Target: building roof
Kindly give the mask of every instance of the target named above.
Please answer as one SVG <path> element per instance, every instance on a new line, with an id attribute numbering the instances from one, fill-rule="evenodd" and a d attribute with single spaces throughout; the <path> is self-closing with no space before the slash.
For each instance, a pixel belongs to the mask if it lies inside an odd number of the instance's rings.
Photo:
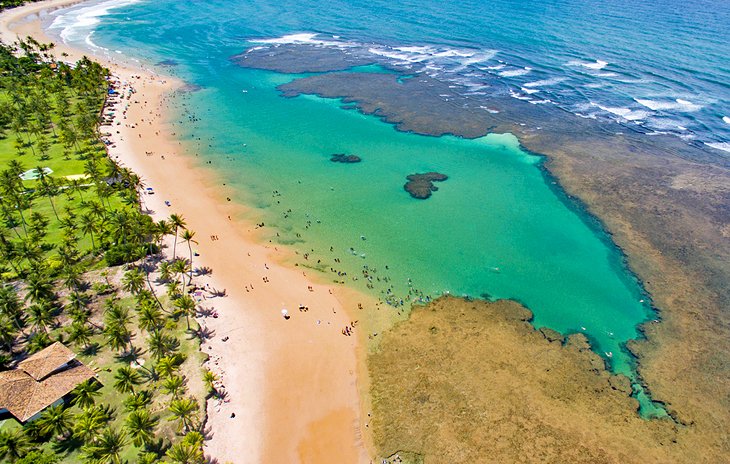
<path id="1" fill-rule="evenodd" d="M 74 354 L 60 343 L 56 343 L 20 363 L 16 369 L 0 372 L 0 408 L 6 409 L 17 419 L 23 423 L 70 392 L 79 384 L 95 376 L 95 372 L 79 361 L 73 360 Z M 41 381 L 25 369 L 24 365 L 29 366 L 39 376 Z M 52 372 L 67 363 L 70 363 L 63 370 Z M 70 360 L 66 352 L 71 354 Z M 25 363 L 32 361 L 29 365 Z"/>
<path id="2" fill-rule="evenodd" d="M 34 379 L 39 382 L 56 370 L 72 360 L 76 357 L 75 353 L 59 342 L 56 342 L 39 352 L 32 355 L 18 364 L 18 368 L 24 371 Z"/>

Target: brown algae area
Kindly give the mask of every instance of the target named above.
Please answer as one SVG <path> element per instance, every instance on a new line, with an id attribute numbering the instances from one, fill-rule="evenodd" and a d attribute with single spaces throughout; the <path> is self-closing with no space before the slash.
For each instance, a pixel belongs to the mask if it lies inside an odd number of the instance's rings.
<path id="1" fill-rule="evenodd" d="M 510 301 L 485 302 L 443 297 L 426 306 L 414 308 L 410 318 L 383 334 L 378 350 L 369 357 L 373 418 L 370 427 L 378 458 L 393 462 L 415 463 L 536 462 L 615 463 L 722 462 L 728 458 L 713 444 L 722 430 L 704 430 L 674 422 L 671 418 L 648 420 L 639 418 L 627 377 L 607 373 L 601 358 L 593 352 L 584 336 L 577 334 L 565 339 L 552 330 L 535 330 L 530 323 L 531 313 L 517 303 Z"/>

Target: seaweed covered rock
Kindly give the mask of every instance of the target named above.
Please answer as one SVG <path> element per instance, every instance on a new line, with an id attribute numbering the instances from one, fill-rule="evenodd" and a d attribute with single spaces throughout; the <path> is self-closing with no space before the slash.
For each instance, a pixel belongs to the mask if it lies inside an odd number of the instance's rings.
<path id="1" fill-rule="evenodd" d="M 333 154 L 330 159 L 330 161 L 338 163 L 343 163 L 348 164 L 357 163 L 361 162 L 361 158 L 357 155 L 337 154 Z"/>
<path id="2" fill-rule="evenodd" d="M 404 185 L 404 189 L 414 198 L 423 199 L 430 197 L 433 191 L 437 191 L 439 189 L 433 183 L 447 180 L 449 178 L 444 174 L 433 172 L 418 174 L 407 175 L 408 182 Z"/>

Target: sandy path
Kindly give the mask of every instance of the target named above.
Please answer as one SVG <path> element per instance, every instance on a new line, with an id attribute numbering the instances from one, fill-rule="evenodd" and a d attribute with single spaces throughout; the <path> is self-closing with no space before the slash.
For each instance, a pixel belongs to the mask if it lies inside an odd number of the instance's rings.
<path id="1" fill-rule="evenodd" d="M 252 224 L 239 220 L 242 207 L 226 201 L 223 188 L 212 172 L 196 165 L 194 157 L 184 154 L 180 143 L 170 137 L 171 129 L 165 122 L 165 112 L 169 109 L 167 95 L 178 87 L 180 83 L 100 57 L 93 57 L 108 66 L 119 79 L 132 85 L 136 92 L 131 97 L 125 119 L 117 110 L 119 121 L 109 130 L 116 145 L 109 153 L 122 164 L 134 170 L 156 194 L 143 196 L 143 202 L 157 221 L 174 212 L 182 215 L 198 240 L 195 265 L 213 268 L 213 275 L 201 282 L 226 291 L 227 297 L 206 300 L 205 305 L 214 307 L 221 317 L 203 319 L 201 323 L 214 331 L 214 337 L 202 347 L 211 357 L 211 369 L 221 373 L 229 401 L 221 405 L 208 403 L 209 422 L 212 438 L 206 445 L 206 452 L 220 462 L 249 463 L 337 462 L 342 463 L 370 462 L 360 436 L 360 406 L 357 385 L 357 337 L 344 337 L 340 330 L 351 321 L 344 308 L 342 292 L 311 282 L 301 271 L 277 264 L 285 255 L 254 240 Z M 0 36 L 6 42 L 30 35 L 42 42 L 50 42 L 43 32 L 40 19 L 50 10 L 76 1 L 51 0 L 0 13 Z M 57 44 L 55 54 L 66 52 L 73 61 L 88 53 Z M 288 308 L 291 319 L 283 320 L 281 308 Z M 187 246 L 177 247 L 178 255 L 187 256 Z M 310 308 L 305 313 L 298 310 L 300 303 Z"/>

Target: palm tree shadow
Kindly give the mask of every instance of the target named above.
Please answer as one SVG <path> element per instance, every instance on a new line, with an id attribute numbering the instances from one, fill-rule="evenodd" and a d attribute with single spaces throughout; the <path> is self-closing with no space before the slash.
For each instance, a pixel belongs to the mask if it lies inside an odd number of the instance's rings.
<path id="1" fill-rule="evenodd" d="M 100 348 L 100 346 L 98 342 L 92 342 L 81 350 L 82 354 L 89 356 L 95 356 L 98 352 Z"/>
<path id="2" fill-rule="evenodd" d="M 137 360 L 141 355 L 143 353 L 141 347 L 134 347 L 134 346 L 129 349 L 115 355 L 115 358 L 119 361 L 123 361 L 127 363 L 130 363 Z"/>
<path id="3" fill-rule="evenodd" d="M 73 436 L 69 436 L 69 437 L 63 440 L 53 440 L 51 446 L 54 452 L 58 454 L 67 454 L 76 450 L 77 450 L 84 444 L 82 440 Z"/>
<path id="4" fill-rule="evenodd" d="M 212 430 L 212 426 L 206 425 L 208 426 L 202 427 L 200 431 L 203 436 L 204 440 L 207 441 L 213 438 L 214 435 Z"/>
<path id="5" fill-rule="evenodd" d="M 154 441 L 148 443 L 145 448 L 147 451 L 155 453 L 159 456 L 164 456 L 165 452 L 170 448 L 170 443 L 167 443 L 163 437 L 159 437 Z"/>
<path id="6" fill-rule="evenodd" d="M 226 289 L 219 290 L 217 289 L 212 289 L 211 294 L 215 297 L 224 297 L 228 294 L 227 293 Z"/>
<path id="7" fill-rule="evenodd" d="M 201 326 L 197 331 L 197 335 L 200 340 L 202 341 L 210 339 L 214 337 L 215 335 L 215 330 L 209 328 L 204 326 Z"/>
<path id="8" fill-rule="evenodd" d="M 198 276 L 211 275 L 213 271 L 211 267 L 206 266 L 202 266 L 195 269 L 195 275 Z"/>

